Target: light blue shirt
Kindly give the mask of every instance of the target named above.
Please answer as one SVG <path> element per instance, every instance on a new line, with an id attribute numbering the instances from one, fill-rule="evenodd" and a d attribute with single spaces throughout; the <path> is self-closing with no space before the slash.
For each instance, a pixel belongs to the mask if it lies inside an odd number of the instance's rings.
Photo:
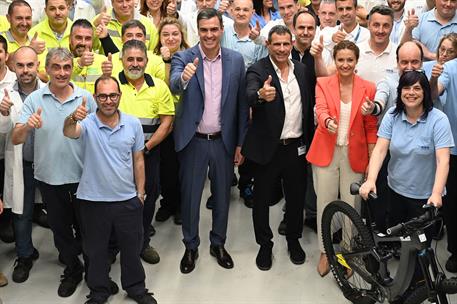
<path id="1" fill-rule="evenodd" d="M 133 153 L 144 149 L 144 137 L 141 124 L 138 118 L 124 113 L 120 112 L 120 120 L 117 126 L 111 128 L 100 121 L 96 113 L 89 114 L 80 124 L 82 130 L 80 138 L 84 145 L 83 170 L 82 176 L 77 191 L 77 198 L 92 201 L 109 201 L 113 202 L 124 201 L 136 196 L 136 188 L 134 180 Z"/>
<path id="2" fill-rule="evenodd" d="M 444 26 L 440 24 L 435 15 L 436 8 L 422 14 L 419 21 L 419 25 L 413 30 L 412 34 L 414 39 L 419 41 L 427 47 L 430 52 L 436 53 L 441 37 L 446 34 L 453 32 L 457 32 L 457 13 L 453 18 L 453 19 Z"/>
<path id="3" fill-rule="evenodd" d="M 445 63 L 443 72 L 439 79 L 439 83 L 443 85 L 445 89 L 445 94 L 440 96 L 440 100 L 443 107 L 443 111 L 447 116 L 450 122 L 453 136 L 454 138 L 454 142 L 457 142 L 457 59 L 454 59 Z M 457 148 L 455 147 L 451 149 L 451 154 L 457 155 Z"/>
<path id="4" fill-rule="evenodd" d="M 97 106 L 90 92 L 89 92 L 71 84 L 74 89 L 72 95 L 67 98 L 64 102 L 60 102 L 50 90 L 48 85 L 31 93 L 26 99 L 23 106 L 21 116 L 18 123 L 22 124 L 26 124 L 28 119 L 32 114 L 37 112 L 38 108 L 42 108 L 42 127 L 35 130 L 34 157 L 34 174 L 36 179 L 45 183 L 52 185 L 60 185 L 74 183 L 78 183 L 80 179 L 82 171 L 82 162 L 81 155 L 82 149 L 79 140 L 73 140 L 63 135 L 63 127 L 65 118 L 74 112 L 78 106 L 82 103 L 82 96 L 86 97 L 87 103 L 86 105 L 90 113 L 95 111 Z"/>
<path id="5" fill-rule="evenodd" d="M 428 61 L 423 63 L 422 69 L 423 69 L 428 79 L 430 79 L 432 70 L 434 66 L 437 62 L 438 61 L 434 60 L 432 61 Z M 445 101 L 447 95 L 446 91 L 445 91 L 442 96 L 441 96 L 436 100 L 434 100 L 434 107 L 442 111 L 443 111 L 443 109 L 442 102 Z"/>
<path id="6" fill-rule="evenodd" d="M 388 165 L 388 183 L 389 187 L 399 194 L 409 198 L 420 199 L 427 199 L 431 195 L 435 179 L 436 167 L 436 150 L 442 148 L 454 147 L 454 142 L 449 121 L 445 114 L 434 108 L 429 112 L 427 117 L 421 117 L 414 125 L 407 121 L 405 112 L 397 115 L 393 114 L 394 108 L 390 108 L 384 117 L 378 132 L 378 137 L 390 140 L 389 150 L 391 158 Z"/>
<path id="7" fill-rule="evenodd" d="M 221 43 L 222 47 L 228 48 L 238 52 L 243 56 L 244 61 L 246 69 L 253 64 L 262 58 L 268 55 L 268 52 L 265 46 L 260 44 L 255 44 L 255 42 L 248 37 L 240 38 L 238 36 L 234 29 L 233 25 L 229 25 L 224 28 L 224 32 Z"/>
<path id="8" fill-rule="evenodd" d="M 379 126 L 387 110 L 396 104 L 397 94 L 397 88 L 399 81 L 399 75 L 397 71 L 391 72 L 380 81 L 376 84 L 376 92 L 374 100 L 380 102 L 383 106 L 383 112 L 378 118 L 378 126 Z"/>
<path id="9" fill-rule="evenodd" d="M 250 24 L 253 28 L 254 27 L 256 26 L 256 22 L 258 21 L 261 29 L 268 23 L 264 18 L 263 16 L 259 15 L 256 13 L 255 12 L 251 18 L 250 23 Z M 274 20 L 281 19 L 281 17 L 278 10 L 277 10 L 274 12 L 270 10 L 269 12 L 270 14 L 270 20 Z"/>

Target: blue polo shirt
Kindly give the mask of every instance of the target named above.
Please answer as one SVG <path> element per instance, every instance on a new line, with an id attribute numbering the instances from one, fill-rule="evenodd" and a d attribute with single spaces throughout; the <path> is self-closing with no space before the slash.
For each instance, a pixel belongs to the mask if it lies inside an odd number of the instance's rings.
<path id="1" fill-rule="evenodd" d="M 431 61 L 424 62 L 422 68 L 425 73 L 425 74 L 427 77 L 427 79 L 430 79 L 433 67 L 438 62 L 435 60 Z M 445 91 L 438 99 L 434 100 L 434 107 L 442 111 L 443 111 L 443 109 L 442 102 L 445 101 L 447 94 Z M 456 142 L 455 139 L 454 142 Z"/>
<path id="2" fill-rule="evenodd" d="M 412 33 L 413 39 L 417 40 L 424 44 L 431 52 L 436 53 L 441 37 L 446 34 L 453 32 L 457 32 L 457 13 L 452 20 L 445 25 L 441 25 L 435 16 L 436 8 L 422 14 L 419 20 L 419 25 L 414 29 Z"/>
<path id="3" fill-rule="evenodd" d="M 76 195 L 80 199 L 92 201 L 124 201 L 136 196 L 136 188 L 134 180 L 133 153 L 144 149 L 144 137 L 142 127 L 139 119 L 133 116 L 119 112 L 120 116 L 120 120 L 117 126 L 111 128 L 100 121 L 96 113 L 89 114 L 80 124 L 82 130 L 80 138 L 84 144 L 83 171 Z"/>
<path id="4" fill-rule="evenodd" d="M 454 138 L 454 142 L 457 142 L 457 58 L 447 62 L 444 66 L 444 70 L 438 81 L 444 86 L 445 90 L 445 94 L 441 95 L 440 99 L 443 109 L 443 111 L 447 116 L 450 122 L 453 136 Z M 451 155 L 457 155 L 457 148 L 455 147 L 451 149 Z"/>
<path id="5" fill-rule="evenodd" d="M 26 124 L 28 119 L 32 114 L 37 112 L 38 108 L 42 107 L 42 127 L 35 130 L 34 157 L 34 174 L 36 179 L 45 183 L 52 185 L 60 185 L 74 183 L 78 183 L 80 179 L 82 171 L 81 146 L 79 141 L 68 138 L 63 135 L 63 127 L 65 118 L 74 112 L 78 106 L 82 103 L 82 96 L 86 97 L 89 112 L 94 112 L 97 107 L 91 93 L 76 86 L 70 83 L 73 87 L 73 94 L 61 103 L 49 89 L 49 84 L 33 92 L 25 99 L 21 116 L 17 123 Z"/>
<path id="6" fill-rule="evenodd" d="M 435 179 L 436 167 L 436 150 L 442 148 L 453 147 L 454 145 L 449 121 L 444 113 L 434 108 L 429 112 L 427 117 L 422 117 L 414 124 L 409 123 L 404 112 L 395 116 L 393 113 L 395 107 L 391 107 L 384 117 L 378 132 L 379 137 L 390 140 L 389 150 L 391 158 L 388 165 L 388 185 L 396 192 L 408 198 L 421 199 L 427 199 L 431 195 Z"/>

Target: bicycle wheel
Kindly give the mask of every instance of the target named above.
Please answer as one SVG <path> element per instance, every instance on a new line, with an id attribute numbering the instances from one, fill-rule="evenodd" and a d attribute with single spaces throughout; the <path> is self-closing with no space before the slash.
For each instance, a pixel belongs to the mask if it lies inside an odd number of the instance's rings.
<path id="1" fill-rule="evenodd" d="M 428 303 L 432 303 L 427 301 L 429 296 L 427 286 L 423 285 L 409 294 L 403 304 L 413 304 Z M 450 279 L 446 279 L 441 282 L 439 289 L 439 291 L 443 292 L 446 294 L 457 294 L 457 278 L 452 278 Z M 454 303 L 454 301 L 450 300 L 448 295 L 448 303 Z"/>
<path id="2" fill-rule="evenodd" d="M 345 297 L 352 302 L 358 304 L 371 304 L 377 301 L 382 301 L 383 297 L 382 293 L 374 282 L 374 276 L 378 270 L 379 266 L 375 259 L 369 254 L 369 250 L 374 247 L 374 242 L 368 229 L 363 222 L 356 210 L 346 203 L 341 201 L 333 201 L 324 210 L 322 218 L 322 231 L 323 243 L 332 272 L 337 282 Z M 337 241 L 335 235 L 340 235 Z"/>

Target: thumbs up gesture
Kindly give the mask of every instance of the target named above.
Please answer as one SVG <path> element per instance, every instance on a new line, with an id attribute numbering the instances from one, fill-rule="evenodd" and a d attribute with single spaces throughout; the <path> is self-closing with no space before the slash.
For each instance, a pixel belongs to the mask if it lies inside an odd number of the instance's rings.
<path id="1" fill-rule="evenodd" d="M 321 34 L 318 41 L 313 41 L 311 45 L 310 52 L 311 55 L 316 58 L 322 56 L 323 49 L 324 49 L 323 41 L 323 37 Z"/>
<path id="2" fill-rule="evenodd" d="M 196 72 L 199 61 L 199 59 L 197 56 L 193 61 L 192 63 L 188 63 L 185 67 L 185 68 L 181 76 L 182 80 L 186 82 L 190 80 Z"/>
<path id="3" fill-rule="evenodd" d="M 44 52 L 45 50 L 45 42 L 40 40 L 38 40 L 38 32 L 35 32 L 35 33 L 31 40 L 29 46 L 33 48 L 37 53 L 38 54 L 40 54 Z"/>
<path id="4" fill-rule="evenodd" d="M 0 113 L 4 116 L 9 116 L 10 112 L 10 108 L 13 106 L 13 102 L 11 100 L 7 89 L 4 89 L 4 96 L 0 104 Z"/>
<path id="5" fill-rule="evenodd" d="M 372 101 L 366 96 L 365 99 L 364 103 L 362 105 L 361 109 L 362 115 L 368 115 L 373 113 L 375 106 L 374 102 Z"/>
<path id="6" fill-rule="evenodd" d="M 97 27 L 101 24 L 103 23 L 104 25 L 108 24 L 111 20 L 111 16 L 110 15 L 107 11 L 107 10 L 106 6 L 104 6 L 101 13 L 98 16 L 94 21 L 94 26 Z"/>
<path id="7" fill-rule="evenodd" d="M 418 26 L 419 22 L 419 17 L 415 14 L 415 10 L 413 7 L 411 10 L 407 12 L 407 17 L 404 22 L 405 22 L 405 27 L 409 30 L 411 30 Z"/>
<path id="8" fill-rule="evenodd" d="M 345 39 L 347 35 L 345 32 L 340 29 L 339 28 L 332 36 L 332 41 L 336 44 L 337 44 Z"/>
<path id="9" fill-rule="evenodd" d="M 261 28 L 259 22 L 260 21 L 256 21 L 256 26 L 252 28 L 251 29 L 250 33 L 249 34 L 249 38 L 252 40 L 256 40 L 257 38 L 260 34 Z"/>
<path id="10" fill-rule="evenodd" d="M 101 22 L 96 28 L 95 32 L 96 36 L 100 39 L 106 38 L 108 35 L 108 31 L 105 23 Z"/>
<path id="11" fill-rule="evenodd" d="M 162 46 L 160 49 L 161 57 L 162 55 L 163 60 L 167 61 L 171 59 L 171 53 L 169 48 L 165 46 Z"/>
<path id="12" fill-rule="evenodd" d="M 78 58 L 78 62 L 79 66 L 83 67 L 92 65 L 94 61 L 94 54 L 87 46 L 79 59 Z"/>
<path id="13" fill-rule="evenodd" d="M 107 76 L 111 76 L 113 68 L 112 59 L 112 54 L 110 53 L 108 53 L 107 60 L 103 61 L 101 65 L 101 67 L 103 75 Z"/>
<path id="14" fill-rule="evenodd" d="M 38 129 L 42 127 L 42 119 L 41 115 L 42 113 L 42 109 L 40 106 L 35 114 L 34 112 L 29 118 L 27 122 L 28 127 L 31 128 Z"/>
<path id="15" fill-rule="evenodd" d="M 276 88 L 273 86 L 271 86 L 272 78 L 272 77 L 270 74 L 267 79 L 264 83 L 263 87 L 259 89 L 258 93 L 259 99 L 265 100 L 267 102 L 271 102 L 275 100 L 276 94 Z"/>
<path id="16" fill-rule="evenodd" d="M 167 6 L 166 9 L 167 16 L 174 17 L 176 16 L 177 10 L 177 5 L 176 0 L 171 0 Z"/>
<path id="17" fill-rule="evenodd" d="M 433 67 L 431 73 L 431 78 L 439 78 L 443 72 L 444 68 L 444 62 L 437 61 L 437 62 Z"/>
<path id="18" fill-rule="evenodd" d="M 78 121 L 85 119 L 88 114 L 88 110 L 86 106 L 87 102 L 87 101 L 86 97 L 82 97 L 82 102 L 73 113 L 72 116 L 73 120 Z"/>
<path id="19" fill-rule="evenodd" d="M 335 134 L 337 133 L 338 128 L 338 124 L 336 120 L 336 118 L 332 117 L 331 118 L 327 120 L 327 129 L 330 133 Z"/>
<path id="20" fill-rule="evenodd" d="M 230 5 L 230 2 L 227 0 L 221 0 L 219 4 L 218 11 L 219 12 L 222 14 L 224 14 L 226 12 Z"/>

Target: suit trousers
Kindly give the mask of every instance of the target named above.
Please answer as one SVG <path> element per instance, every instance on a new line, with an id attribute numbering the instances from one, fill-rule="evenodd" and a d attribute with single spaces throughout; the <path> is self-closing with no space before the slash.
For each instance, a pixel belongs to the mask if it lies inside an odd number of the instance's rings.
<path id="1" fill-rule="evenodd" d="M 110 236 L 114 234 L 120 250 L 121 280 L 122 288 L 130 295 L 141 295 L 146 292 L 145 285 L 145 273 L 140 259 L 140 255 L 143 245 L 143 228 L 141 221 L 143 214 L 143 203 L 136 197 L 125 201 L 113 202 L 97 202 L 80 200 L 81 218 L 81 226 L 84 252 L 88 256 L 87 275 L 87 284 L 91 291 L 91 297 L 95 299 L 105 300 L 110 296 L 109 283 L 109 274 L 110 268 L 108 256 L 108 251 Z"/>
<path id="2" fill-rule="evenodd" d="M 305 155 L 298 155 L 299 140 L 287 145 L 282 145 L 278 143 L 278 148 L 271 161 L 264 165 L 256 163 L 254 173 L 254 193 L 253 220 L 256 242 L 261 246 L 270 247 L 274 246 L 272 241 L 273 235 L 269 223 L 269 205 L 274 195 L 274 190 L 278 180 L 282 180 L 283 187 L 286 204 L 285 219 L 287 223 L 286 236 L 286 240 L 297 240 L 302 237 L 303 225 L 303 212 L 306 187 L 306 164 Z"/>
<path id="3" fill-rule="evenodd" d="M 145 188 L 146 198 L 144 203 L 143 220 L 144 242 L 143 249 L 149 245 L 150 239 L 150 225 L 151 225 L 155 210 L 156 202 L 160 194 L 160 147 L 156 146 L 151 150 L 149 154 L 144 156 L 145 168 Z"/>
<path id="4" fill-rule="evenodd" d="M 457 155 L 450 155 L 450 164 L 448 177 L 446 185 L 447 194 L 444 198 L 443 205 L 443 213 L 445 222 L 447 229 L 447 239 L 448 243 L 447 250 L 453 255 L 457 255 L 457 222 L 455 218 L 457 211 L 457 187 L 456 189 L 457 181 Z"/>
<path id="5" fill-rule="evenodd" d="M 178 152 L 178 157 L 180 165 L 179 171 L 181 191 L 181 206 L 183 241 L 187 249 L 197 249 L 200 243 L 199 232 L 199 218 L 201 198 L 207 174 L 209 167 L 209 176 L 214 186 L 214 190 L 213 194 L 215 201 L 212 211 L 212 228 L 210 232 L 210 239 L 211 245 L 222 245 L 225 243 L 228 220 L 229 204 L 230 200 L 230 191 L 234 166 L 232 154 L 227 152 L 224 144 L 221 138 L 213 140 L 208 140 L 203 138 L 193 137 L 187 146 L 182 150 Z"/>
<path id="6" fill-rule="evenodd" d="M 329 203 L 338 199 L 338 193 L 340 195 L 341 200 L 349 204 L 357 210 L 360 210 L 360 196 L 355 196 L 350 194 L 350 184 L 361 180 L 364 174 L 354 172 L 350 165 L 348 155 L 348 146 L 335 146 L 332 162 L 326 167 L 312 166 L 313 172 L 313 179 L 317 200 L 317 231 L 319 248 L 321 252 L 325 252 L 323 247 L 321 227 L 322 215 L 324 209 Z"/>
<path id="7" fill-rule="evenodd" d="M 54 241 L 55 245 L 59 252 L 60 257 L 67 267 L 71 268 L 81 263 L 78 257 L 81 251 L 81 242 L 76 236 L 73 228 L 80 225 L 80 205 L 75 195 L 78 187 L 77 183 L 58 185 L 51 185 L 43 182 L 39 182 L 39 186 L 43 199 L 47 203 L 48 221 L 49 225 L 53 233 Z"/>

